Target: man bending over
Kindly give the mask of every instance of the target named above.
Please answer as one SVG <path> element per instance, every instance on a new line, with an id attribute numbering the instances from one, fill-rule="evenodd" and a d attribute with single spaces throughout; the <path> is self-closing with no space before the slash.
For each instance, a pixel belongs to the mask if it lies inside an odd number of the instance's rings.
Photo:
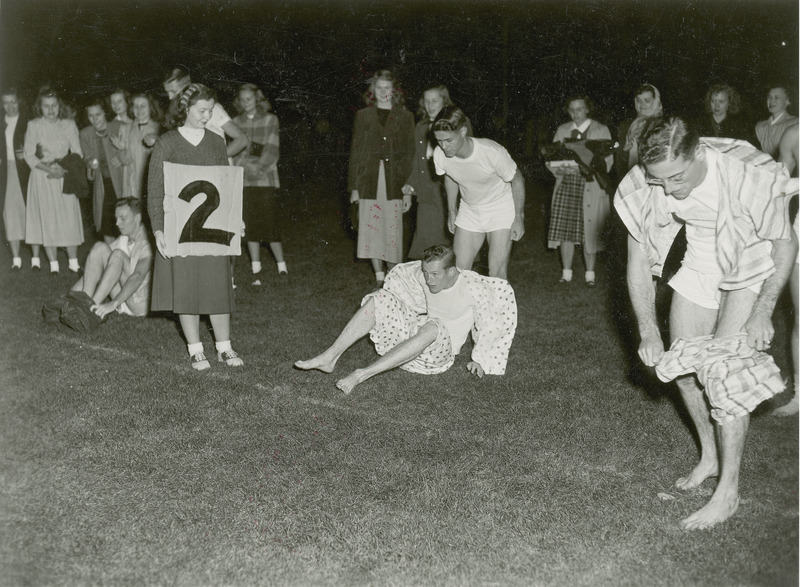
<path id="1" fill-rule="evenodd" d="M 449 213 L 448 228 L 454 235 L 454 248 L 457 266 L 462 269 L 471 269 L 475 258 L 487 237 L 489 244 L 489 276 L 507 279 L 507 268 L 512 242 L 520 240 L 524 233 L 524 213 L 525 191 L 524 178 L 505 148 L 492 140 L 468 136 L 467 119 L 463 112 L 455 106 L 447 106 L 440 111 L 433 124 L 433 132 L 438 144 L 433 153 L 436 174 L 445 176 L 444 181 Z M 457 199 L 460 188 L 461 201 L 457 210 Z"/>
<path id="2" fill-rule="evenodd" d="M 771 317 L 778 296 L 787 280 L 797 251 L 797 240 L 788 218 L 788 197 L 798 186 L 774 161 L 745 142 L 728 139 L 699 138 L 696 128 L 681 118 L 652 120 L 639 141 L 640 165 L 634 167 L 621 182 L 615 197 L 615 207 L 628 229 L 628 287 L 641 338 L 638 354 L 645 365 L 654 366 L 661 379 L 675 379 L 699 438 L 701 452 L 699 464 L 686 476 L 675 481 L 678 488 L 689 491 L 715 475 L 720 479 L 708 504 L 680 522 L 685 529 L 704 529 L 724 521 L 737 512 L 739 473 L 750 413 L 760 403 L 781 391 L 784 386 L 773 360 L 765 353 L 774 333 Z M 656 319 L 654 277 L 660 274 L 674 237 L 685 223 L 688 246 L 680 269 L 670 281 L 673 292 L 670 317 L 671 350 L 666 354 Z"/>
<path id="3" fill-rule="evenodd" d="M 439 244 L 424 250 L 422 260 L 397 265 L 388 274 L 383 288 L 364 297 L 360 309 L 351 319 L 334 343 L 321 354 L 309 360 L 296 362 L 295 367 L 304 370 L 316 369 L 328 373 L 332 372 L 340 356 L 354 343 L 368 334 L 381 357 L 369 366 L 354 371 L 335 384 L 347 395 L 357 385 L 376 375 L 398 367 L 407 371 L 423 374 L 439 374 L 450 368 L 471 331 L 475 345 L 467 370 L 481 378 L 485 373 L 503 375 L 517 322 L 517 308 L 513 290 L 506 280 L 485 277 L 456 267 L 454 252 L 449 246 Z"/>
<path id="4" fill-rule="evenodd" d="M 140 201 L 135 198 L 117 199 L 115 213 L 116 223 L 122 235 L 109 245 L 103 242 L 97 242 L 91 250 L 85 263 L 84 274 L 72 287 L 72 291 L 84 291 L 94 302 L 91 308 L 101 319 L 113 311 L 133 316 L 145 316 L 149 309 L 150 280 L 152 269 L 152 251 L 142 217 Z"/>

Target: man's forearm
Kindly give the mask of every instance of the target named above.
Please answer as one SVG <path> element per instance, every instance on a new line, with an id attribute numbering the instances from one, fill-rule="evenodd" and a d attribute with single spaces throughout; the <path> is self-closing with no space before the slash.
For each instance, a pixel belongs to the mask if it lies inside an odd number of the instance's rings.
<path id="1" fill-rule="evenodd" d="M 112 301 L 118 306 L 129 299 L 139 288 L 143 282 L 146 276 L 147 271 L 138 271 L 135 269 L 134 271 L 122 286 L 117 295 L 112 298 Z M 139 263 L 145 263 L 149 261 L 149 259 L 138 261 L 137 266 L 138 269 Z"/>
<path id="2" fill-rule="evenodd" d="M 455 215 L 457 211 L 457 200 L 459 188 L 457 183 L 453 180 L 446 176 L 445 179 L 445 190 L 447 198 L 448 208 L 448 213 L 451 215 Z"/>
<path id="3" fill-rule="evenodd" d="M 792 239 L 773 241 L 773 249 L 772 256 L 775 267 L 775 272 L 765 280 L 751 314 L 759 313 L 765 316 L 771 316 L 773 312 L 778 298 L 790 276 L 797 254 L 798 245 L 796 237 L 792 231 Z"/>
<path id="4" fill-rule="evenodd" d="M 525 197 L 525 188 L 524 179 L 520 171 L 518 170 L 512 179 L 511 184 L 512 195 L 515 208 L 515 213 L 518 215 L 524 215 Z"/>
<path id="5" fill-rule="evenodd" d="M 655 287 L 647 260 L 636 241 L 629 236 L 628 253 L 627 284 L 631 301 L 637 321 L 639 331 L 641 339 L 652 335 L 661 337 L 657 322 L 655 307 Z"/>

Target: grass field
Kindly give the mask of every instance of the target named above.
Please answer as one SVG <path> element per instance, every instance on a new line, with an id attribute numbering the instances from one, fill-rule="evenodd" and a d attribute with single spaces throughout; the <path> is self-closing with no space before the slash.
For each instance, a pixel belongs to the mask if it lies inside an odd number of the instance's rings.
<path id="1" fill-rule="evenodd" d="M 768 411 L 788 399 L 785 394 L 759 408 L 752 419 L 742 470 L 742 507 L 731 521 L 709 531 L 684 533 L 677 522 L 709 500 L 714 480 L 685 495 L 671 485 L 696 462 L 697 448 L 671 386 L 663 386 L 633 361 L 618 268 L 610 253 L 602 258 L 597 290 L 585 289 L 581 278 L 567 286 L 557 284 L 559 258 L 545 250 L 541 207 L 546 193 L 529 182 L 526 238 L 515 247 L 509 271 L 519 304 L 519 326 L 505 377 L 473 378 L 466 370 L 468 348 L 446 374 L 425 377 L 396 371 L 371 379 L 346 397 L 333 387 L 336 377 L 375 359 L 371 344 L 363 340 L 344 355 L 333 375 L 293 370 L 293 361 L 315 355 L 334 338 L 373 283 L 367 264 L 353 262 L 353 246 L 339 225 L 336 195 L 326 186 L 290 180 L 284 203 L 288 218 L 284 242 L 292 277 L 285 284 L 269 277 L 261 287 L 250 286 L 245 258 L 237 264 L 237 310 L 233 319 L 233 343 L 247 364 L 237 371 L 214 364 L 210 372 L 192 372 L 177 323 L 162 316 L 140 320 L 115 316 L 92 336 L 80 336 L 40 320 L 41 303 L 69 288 L 71 277 L 25 271 L 11 276 L 8 250 L 0 254 L 0 319 L 3 329 L 0 365 L 0 562 L 0 582 L 5 585 L 631 585 L 796 585 L 798 581 L 798 420 L 770 418 Z M 788 307 L 783 300 L 777 314 L 776 359 L 788 377 Z M 208 352 L 212 336 L 202 331 Z"/>

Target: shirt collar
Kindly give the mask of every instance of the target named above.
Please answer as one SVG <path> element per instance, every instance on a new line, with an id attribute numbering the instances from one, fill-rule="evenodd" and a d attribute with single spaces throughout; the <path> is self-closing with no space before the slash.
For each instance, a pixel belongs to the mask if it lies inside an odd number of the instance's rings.
<path id="1" fill-rule="evenodd" d="M 585 133 L 592 121 L 592 120 L 587 118 L 580 126 L 578 126 L 573 122 L 570 130 L 575 129 L 582 133 Z"/>

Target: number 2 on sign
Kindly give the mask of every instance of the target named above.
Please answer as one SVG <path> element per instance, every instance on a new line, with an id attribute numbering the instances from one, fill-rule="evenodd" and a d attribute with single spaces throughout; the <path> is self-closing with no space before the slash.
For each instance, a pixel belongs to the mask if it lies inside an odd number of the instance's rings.
<path id="1" fill-rule="evenodd" d="M 229 232 L 224 230 L 204 227 L 205 222 L 219 206 L 220 200 L 219 190 L 210 182 L 205 180 L 198 180 L 189 183 L 181 191 L 178 197 L 188 203 L 196 196 L 202 193 L 206 193 L 206 199 L 191 215 L 184 226 L 179 238 L 179 243 L 211 243 L 229 246 L 234 236 L 234 232 Z"/>

